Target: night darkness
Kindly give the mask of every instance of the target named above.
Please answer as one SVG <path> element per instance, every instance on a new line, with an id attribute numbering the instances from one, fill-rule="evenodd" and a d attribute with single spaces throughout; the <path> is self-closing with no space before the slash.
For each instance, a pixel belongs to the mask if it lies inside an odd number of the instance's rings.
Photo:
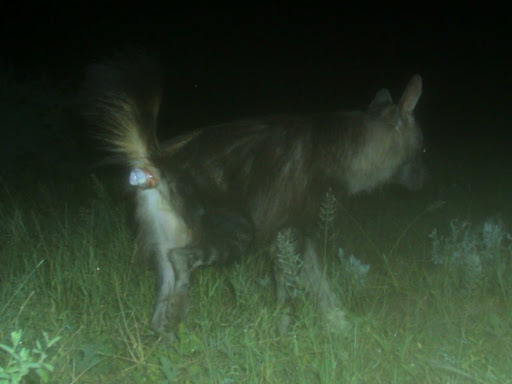
<path id="1" fill-rule="evenodd" d="M 20 171 L 35 164 L 54 174 L 62 165 L 66 165 L 65 175 L 75 165 L 93 164 L 95 160 L 87 131 L 73 115 L 73 101 L 80 88 L 85 67 L 127 47 L 141 47 L 158 54 L 165 67 L 167 79 L 159 136 L 165 138 L 190 129 L 238 118 L 283 113 L 310 113 L 340 109 L 363 109 L 380 87 L 388 87 L 396 99 L 412 74 L 420 73 L 424 80 L 424 92 L 416 114 L 424 129 L 429 160 L 445 169 L 446 162 L 458 169 L 455 176 L 461 178 L 461 167 L 473 179 L 475 168 L 492 170 L 481 175 L 485 178 L 511 179 L 507 140 L 511 118 L 510 30 L 505 9 L 451 8 L 437 6 L 367 9 L 363 7 L 303 8 L 244 6 L 239 8 L 201 7 L 165 10 L 155 5 L 116 9 L 87 3 L 75 6 L 40 5 L 22 9 L 11 9 L 2 13 L 2 35 L 4 40 L 1 61 L 5 78 L 3 97 L 5 123 L 2 123 L 4 172 L 19 175 Z M 36 91 L 15 85 L 37 83 L 44 100 L 53 112 L 40 130 L 36 125 L 39 116 L 48 114 L 43 106 L 35 106 L 34 117 L 22 110 L 37 99 L 30 94 Z M 484 181 L 470 180 L 472 184 Z"/>
<path id="2" fill-rule="evenodd" d="M 150 382 L 167 360 L 181 382 L 246 382 L 247 377 L 261 375 L 263 382 L 279 382 L 299 372 L 297 382 L 316 382 L 323 371 L 348 378 L 356 366 L 353 382 L 396 382 L 402 373 L 411 382 L 463 382 L 450 380 L 461 371 L 462 380 L 497 383 L 509 378 L 511 329 L 510 258 L 503 262 L 504 279 L 489 278 L 489 290 L 472 296 L 453 289 L 446 293 L 428 271 L 441 274 L 432 254 L 432 228 L 448 228 L 455 218 L 482 225 L 488 217 L 497 217 L 508 230 L 502 234 L 509 255 L 512 223 L 512 160 L 510 145 L 512 122 L 512 15 L 503 7 L 459 5 L 402 6 L 342 5 L 337 7 L 249 4 L 236 7 L 202 6 L 199 1 L 186 8 L 163 7 L 147 0 L 136 7 L 67 1 L 64 6 L 57 3 L 3 6 L 0 18 L 0 284 L 0 345 L 15 327 L 51 329 L 65 339 L 56 368 L 72 382 L 89 375 L 89 382 Z M 153 346 L 155 335 L 149 328 L 154 275 L 132 260 L 111 258 L 112 254 L 131 255 L 132 208 L 126 170 L 109 161 L 79 112 L 86 68 L 124 50 L 139 47 L 159 57 L 165 69 L 165 86 L 157 136 L 162 140 L 202 127 L 239 119 L 287 113 L 304 115 L 339 110 L 364 110 L 381 87 L 389 88 L 395 103 L 414 74 L 422 75 L 423 92 L 414 113 L 423 130 L 428 178 L 422 190 L 410 192 L 391 185 L 351 198 L 342 209 L 340 237 L 377 277 L 366 296 L 347 296 L 348 313 L 362 318 L 356 339 L 322 349 L 327 336 L 304 336 L 299 320 L 297 339 L 274 339 L 274 329 L 264 324 L 274 299 L 257 297 L 267 278 L 258 279 L 245 304 L 226 277 L 210 294 L 223 291 L 218 302 L 191 305 L 192 316 L 183 332 L 187 335 L 179 348 L 156 359 L 163 344 Z M 233 361 L 265 361 L 268 366 L 246 367 L 241 363 L 240 380 L 227 380 L 220 374 L 210 380 L 211 368 L 225 361 L 228 372 Z M 434 358 L 449 366 L 448 353 L 437 345 L 465 357 L 438 376 L 422 376 L 436 370 Z M 219 341 L 219 351 L 211 340 L 225 330 L 231 341 L 253 337 L 251 347 Z M 274 360 L 290 367 L 269 379 L 281 367 Z M 292 344 L 302 347 L 296 362 Z M 266 355 L 257 348 L 279 349 Z M 459 280 L 448 273 L 448 284 Z M 114 381 L 97 379 L 116 375 Z M 200 284 L 212 277 L 202 275 Z M 250 280 L 242 277 L 238 287 Z"/>
<path id="3" fill-rule="evenodd" d="M 396 98 L 409 77 L 418 72 L 424 79 L 424 94 L 417 113 L 426 133 L 428 149 L 433 153 L 442 149 L 449 153 L 455 147 L 472 152 L 490 151 L 489 155 L 496 155 L 495 145 L 503 146 L 506 126 L 510 121 L 510 29 L 507 22 L 507 12 L 499 9 L 464 9 L 433 6 L 370 9 L 346 7 L 330 8 L 301 8 L 245 6 L 229 10 L 218 7 L 166 10 L 153 6 L 116 9 L 84 3 L 73 8 L 54 5 L 36 6 L 29 9 L 13 9 L 2 13 L 2 68 L 16 81 L 43 81 L 46 88 L 58 88 L 68 92 L 67 100 L 77 92 L 85 66 L 109 56 L 114 52 L 129 46 L 143 47 L 158 54 L 167 70 L 166 98 L 162 116 L 170 130 L 161 130 L 159 135 L 167 137 L 181 131 L 236 118 L 286 112 L 307 113 L 343 108 L 352 109 L 364 108 L 376 90 L 387 86 Z M 15 140 L 22 134 L 24 142 L 31 141 L 30 133 L 2 123 L 2 134 Z M 58 136 L 66 140 L 82 136 L 82 132 L 72 133 L 67 128 Z M 4 142 L 9 148 L 9 163 L 18 155 L 9 142 Z M 30 150 L 37 152 L 38 143 L 36 139 L 30 146 Z"/>
<path id="4" fill-rule="evenodd" d="M 86 67 L 127 48 L 142 48 L 157 55 L 165 68 L 166 81 L 158 134 L 161 140 L 199 127 L 242 118 L 285 113 L 305 114 L 343 109 L 364 109 L 379 88 L 388 87 L 396 100 L 411 76 L 418 72 L 423 78 L 424 90 L 415 114 L 423 128 L 430 179 L 425 191 L 436 196 L 438 190 L 453 186 L 468 188 L 479 205 L 486 200 L 490 210 L 510 212 L 509 194 L 512 177 L 508 141 L 512 118 L 510 90 L 512 86 L 509 15 L 504 9 L 414 6 L 394 8 L 336 7 L 290 8 L 277 5 L 269 7 L 246 5 L 230 9 L 217 6 L 164 9 L 152 4 L 137 8 L 123 7 L 119 9 L 86 3 L 75 6 L 40 5 L 25 9 L 12 8 L 2 14 L 2 35 L 4 40 L 1 59 L 3 81 L 2 104 L 3 113 L 1 162 L 3 178 L 26 189 L 26 184 L 40 179 L 60 184 L 79 183 L 92 173 L 109 172 L 109 167 L 101 167 L 105 154 L 98 150 L 88 128 L 76 112 Z M 485 194 L 490 190 L 498 191 L 503 200 Z"/>

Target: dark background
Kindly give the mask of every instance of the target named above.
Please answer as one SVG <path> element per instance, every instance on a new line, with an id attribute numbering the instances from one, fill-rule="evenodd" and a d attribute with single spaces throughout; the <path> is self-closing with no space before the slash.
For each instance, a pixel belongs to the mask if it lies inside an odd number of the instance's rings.
<path id="1" fill-rule="evenodd" d="M 458 5 L 396 6 L 377 7 L 373 4 L 343 3 L 337 7 L 278 5 L 266 7 L 257 1 L 252 5 L 223 7 L 216 3 L 207 7 L 197 3 L 187 8 L 142 3 L 136 7 L 112 3 L 70 2 L 65 5 L 45 1 L 45 4 L 5 6 L 1 16 L 2 37 L 1 68 L 9 79 L 2 82 L 2 109 L 7 116 L 13 109 L 12 84 L 39 84 L 43 95 L 59 90 L 57 109 L 65 112 L 66 118 L 42 126 L 42 133 L 32 124 L 18 124 L 14 118 L 1 125 L 3 170 L 9 174 L 38 165 L 52 172 L 61 168 L 95 164 L 96 156 L 86 130 L 67 108 L 80 89 L 84 69 L 88 64 L 101 60 L 126 47 L 139 46 L 158 53 L 167 71 L 166 91 L 161 119 L 165 123 L 158 133 L 161 138 L 201 126 L 238 118 L 286 112 L 307 113 L 341 109 L 364 109 L 381 87 L 388 87 L 395 99 L 399 98 L 409 78 L 417 72 L 424 78 L 424 93 L 415 112 L 425 131 L 427 155 L 434 171 L 452 169 L 445 179 L 469 178 L 469 182 L 489 188 L 490 180 L 512 180 L 508 139 L 512 121 L 511 102 L 510 11 L 504 7 Z M 25 91 L 16 89 L 17 107 L 23 104 Z"/>

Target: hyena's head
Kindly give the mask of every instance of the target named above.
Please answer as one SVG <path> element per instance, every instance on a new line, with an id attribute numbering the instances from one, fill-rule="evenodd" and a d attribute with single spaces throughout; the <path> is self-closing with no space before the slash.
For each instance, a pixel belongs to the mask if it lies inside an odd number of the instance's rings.
<path id="1" fill-rule="evenodd" d="M 367 111 L 363 114 L 360 141 L 356 147 L 348 168 L 348 178 L 349 192 L 354 193 L 371 190 L 378 186 L 388 182 L 398 183 L 410 189 L 419 189 L 423 184 L 426 173 L 422 158 L 423 148 L 423 137 L 419 126 L 415 121 L 413 113 L 422 92 L 422 78 L 418 75 L 414 75 L 410 80 L 398 104 L 394 104 L 388 89 L 382 89 L 376 94 Z"/>

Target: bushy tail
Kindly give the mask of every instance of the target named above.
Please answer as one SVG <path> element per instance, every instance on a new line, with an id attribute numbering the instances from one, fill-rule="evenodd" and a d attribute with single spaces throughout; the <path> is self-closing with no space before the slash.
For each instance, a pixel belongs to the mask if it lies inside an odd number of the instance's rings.
<path id="1" fill-rule="evenodd" d="M 151 154 L 158 149 L 158 143 L 156 139 L 156 124 L 160 105 L 163 80 L 161 68 L 158 61 L 139 51 L 120 54 L 105 63 L 94 65 L 88 68 L 85 89 L 85 115 L 93 125 L 98 128 L 97 135 L 106 145 L 107 149 L 119 157 L 132 168 L 143 168 L 149 166 Z"/>

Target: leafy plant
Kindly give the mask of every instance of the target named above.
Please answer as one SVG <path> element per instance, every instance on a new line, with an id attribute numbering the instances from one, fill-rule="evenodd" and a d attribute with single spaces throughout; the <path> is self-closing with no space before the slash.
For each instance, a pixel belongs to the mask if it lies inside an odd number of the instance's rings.
<path id="1" fill-rule="evenodd" d="M 344 288 L 343 293 L 350 298 L 352 298 L 358 294 L 365 287 L 370 266 L 366 264 L 361 263 L 361 261 L 352 255 L 346 257 L 343 249 L 339 247 L 337 256 L 341 263 L 342 267 L 342 275 Z"/>
<path id="2" fill-rule="evenodd" d="M 0 344 L 0 349 L 4 351 L 8 356 L 5 366 L 0 366 L 0 384 L 15 384 L 20 383 L 23 378 L 33 372 L 40 378 L 41 382 L 46 383 L 49 381 L 49 375 L 54 369 L 53 365 L 46 361 L 48 357 L 47 351 L 60 340 L 60 335 L 51 339 L 47 333 L 43 333 L 44 338 L 44 342 L 36 341 L 36 347 L 29 349 L 22 345 L 22 330 L 11 331 L 11 346 L 4 344 Z"/>
<path id="3" fill-rule="evenodd" d="M 473 288 L 486 282 L 490 283 L 503 281 L 503 273 L 509 263 L 507 259 L 510 255 L 512 237 L 504 228 L 503 222 L 495 218 L 487 219 L 481 226 L 474 228 L 470 222 L 457 219 L 451 220 L 448 234 L 441 236 L 435 228 L 429 236 L 432 242 L 432 261 L 437 265 L 441 265 L 465 288 Z"/>
<path id="4" fill-rule="evenodd" d="M 328 189 L 323 198 L 320 204 L 319 215 L 319 232 L 318 236 L 322 242 L 323 255 L 325 259 L 328 249 L 328 243 L 335 239 L 334 233 L 333 229 L 337 215 L 338 205 L 339 204 L 334 194 L 331 189 Z"/>

